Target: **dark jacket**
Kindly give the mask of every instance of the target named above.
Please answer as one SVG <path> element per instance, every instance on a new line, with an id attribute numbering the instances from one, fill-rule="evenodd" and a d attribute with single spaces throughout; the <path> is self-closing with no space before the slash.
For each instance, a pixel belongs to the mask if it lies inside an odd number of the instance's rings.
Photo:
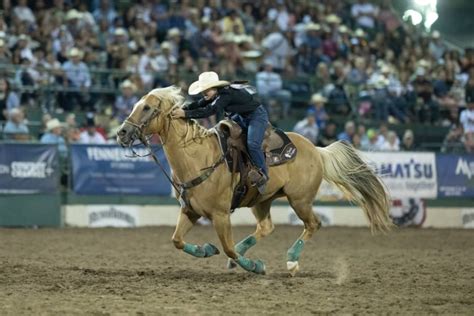
<path id="1" fill-rule="evenodd" d="M 261 104 L 255 94 L 251 94 L 245 89 L 237 89 L 227 86 L 226 87 L 218 88 L 218 92 L 215 98 L 211 100 L 206 100 L 203 98 L 184 107 L 185 115 L 186 118 L 204 118 L 223 111 L 227 113 L 233 114 L 235 113 L 244 116 L 249 114 L 252 112 Z"/>

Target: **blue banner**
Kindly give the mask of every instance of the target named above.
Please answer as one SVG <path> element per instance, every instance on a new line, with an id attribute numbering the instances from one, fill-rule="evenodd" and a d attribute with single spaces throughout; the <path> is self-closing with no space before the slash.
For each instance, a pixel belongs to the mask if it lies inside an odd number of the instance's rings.
<path id="1" fill-rule="evenodd" d="M 35 144 L 5 143 L 7 144 L 0 144 L 0 193 L 23 194 L 54 193 L 58 190 L 59 169 L 58 162 L 58 151 L 56 145 Z"/>
<path id="2" fill-rule="evenodd" d="M 73 191 L 78 194 L 101 195 L 125 194 L 136 195 L 156 195 L 169 196 L 171 193 L 171 186 L 163 173 L 156 163 L 152 160 L 151 156 L 131 158 L 126 156 L 131 154 L 129 150 L 115 145 L 75 145 L 70 146 L 71 151 L 72 163 Z M 156 154 L 160 162 L 168 173 L 170 172 L 169 165 L 161 148 L 154 148 Z M 146 155 L 147 151 L 143 148 L 135 150 L 141 155 Z"/>
<path id="3" fill-rule="evenodd" d="M 438 197 L 474 197 L 474 155 L 437 154 L 436 158 L 438 181 Z"/>

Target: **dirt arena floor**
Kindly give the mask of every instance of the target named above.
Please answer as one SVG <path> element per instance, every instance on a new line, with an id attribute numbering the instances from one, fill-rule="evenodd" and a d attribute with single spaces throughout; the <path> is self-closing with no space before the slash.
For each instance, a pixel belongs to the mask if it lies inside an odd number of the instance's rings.
<path id="1" fill-rule="evenodd" d="M 402 229 L 385 236 L 371 236 L 368 229 L 322 228 L 311 242 L 307 243 L 300 261 L 302 271 L 292 279 L 286 273 L 286 251 L 301 231 L 300 227 L 278 226 L 275 232 L 249 252 L 250 257 L 264 259 L 267 269 L 266 276 L 254 275 L 241 270 L 227 271 L 225 254 L 205 259 L 198 259 L 175 250 L 170 240 L 173 228 L 109 229 L 0 229 L 0 315 L 73 315 L 77 314 L 100 315 L 225 315 L 230 314 L 263 315 L 356 314 L 474 314 L 474 230 L 429 230 Z M 212 227 L 195 227 L 186 240 L 201 243 L 211 241 L 220 247 Z M 252 232 L 252 227 L 234 228 L 234 236 L 239 239 Z"/>

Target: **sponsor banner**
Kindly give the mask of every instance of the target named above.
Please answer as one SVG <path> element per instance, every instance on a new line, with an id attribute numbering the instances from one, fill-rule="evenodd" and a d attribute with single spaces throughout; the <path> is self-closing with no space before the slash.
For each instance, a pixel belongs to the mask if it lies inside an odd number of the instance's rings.
<path id="1" fill-rule="evenodd" d="M 18 144 L 8 143 L 6 144 L 0 144 L 0 193 L 24 194 L 52 193 L 57 192 L 58 188 L 59 171 L 57 146 L 44 144 Z"/>
<path id="2" fill-rule="evenodd" d="M 393 153 L 371 152 L 365 152 L 361 155 L 367 163 L 381 176 L 392 198 L 400 199 L 401 198 L 437 198 L 437 174 L 435 157 L 435 153 L 397 152 Z M 343 193 L 334 186 L 323 181 L 317 197 L 318 200 L 332 201 L 345 199 Z"/>
<path id="3" fill-rule="evenodd" d="M 438 182 L 438 197 L 474 197 L 474 155 L 463 155 L 441 154 L 436 155 Z"/>
<path id="4" fill-rule="evenodd" d="M 88 227 L 135 227 L 140 225 L 138 220 L 139 216 L 138 207 L 136 206 L 112 205 L 92 205 L 87 207 Z"/>
<path id="5" fill-rule="evenodd" d="M 102 195 L 124 194 L 143 195 L 156 195 L 169 196 L 171 193 L 171 186 L 166 177 L 158 166 L 150 156 L 133 158 L 127 157 L 131 153 L 128 149 L 113 145 L 80 145 L 76 144 L 71 146 L 73 189 L 75 193 L 79 194 Z M 157 157 L 162 165 L 168 173 L 171 171 L 162 149 L 154 148 Z M 146 148 L 136 149 L 138 155 L 143 156 L 147 155 Z"/>
<path id="6" fill-rule="evenodd" d="M 368 162 L 382 178 L 393 198 L 437 198 L 437 182 L 435 154 L 431 153 L 401 152 L 370 153 L 363 153 Z"/>

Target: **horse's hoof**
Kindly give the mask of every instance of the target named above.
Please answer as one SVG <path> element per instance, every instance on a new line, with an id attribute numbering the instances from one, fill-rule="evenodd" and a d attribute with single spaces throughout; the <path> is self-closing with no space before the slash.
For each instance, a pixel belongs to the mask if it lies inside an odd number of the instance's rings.
<path id="1" fill-rule="evenodd" d="M 233 269 L 237 267 L 237 264 L 234 260 L 229 258 L 227 262 L 227 269 Z"/>
<path id="2" fill-rule="evenodd" d="M 287 261 L 287 268 L 291 276 L 294 277 L 299 270 L 299 265 L 298 261 Z"/>
<path id="3" fill-rule="evenodd" d="M 255 268 L 254 272 L 258 274 L 265 275 L 266 273 L 266 268 L 264 262 L 260 260 L 256 260 L 255 263 Z"/>

